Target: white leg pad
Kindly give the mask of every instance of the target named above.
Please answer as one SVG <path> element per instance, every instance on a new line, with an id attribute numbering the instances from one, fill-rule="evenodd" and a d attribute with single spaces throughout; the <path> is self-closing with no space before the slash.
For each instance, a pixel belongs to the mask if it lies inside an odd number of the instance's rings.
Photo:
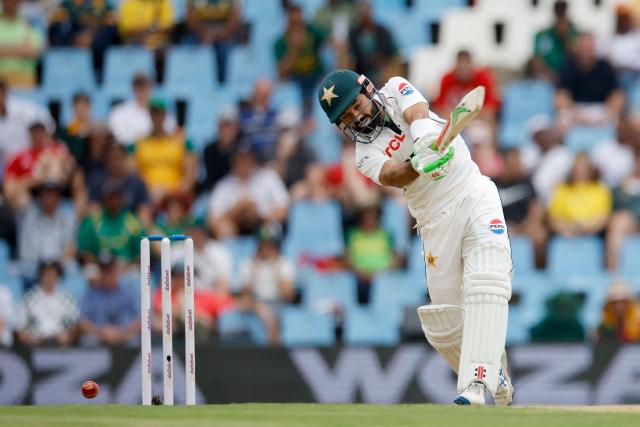
<path id="1" fill-rule="evenodd" d="M 498 243 L 487 243 L 474 249 L 465 257 L 464 286 L 463 293 L 465 310 L 460 369 L 457 387 L 460 393 L 473 381 L 482 381 L 491 393 L 495 394 L 497 388 L 499 371 L 505 344 L 508 318 L 508 302 L 511 296 L 511 273 L 512 267 L 509 247 Z"/>
<path id="2" fill-rule="evenodd" d="M 425 337 L 432 346 L 446 361 L 457 375 L 460 362 L 464 312 L 461 306 L 447 304 L 442 304 L 438 305 L 428 305 L 422 306 L 417 309 L 417 313 L 420 320 Z"/>

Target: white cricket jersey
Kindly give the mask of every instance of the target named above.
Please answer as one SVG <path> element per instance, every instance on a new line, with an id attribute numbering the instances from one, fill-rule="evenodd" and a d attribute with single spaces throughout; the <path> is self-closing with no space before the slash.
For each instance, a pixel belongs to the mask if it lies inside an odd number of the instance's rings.
<path id="1" fill-rule="evenodd" d="M 355 163 L 360 172 L 380 185 L 379 175 L 384 163 L 391 159 L 401 162 L 408 162 L 413 152 L 414 140 L 410 134 L 410 126 L 404 119 L 403 112 L 415 104 L 428 101 L 405 79 L 400 77 L 392 77 L 380 91 L 387 115 L 401 131 L 400 135 L 386 125 L 379 136 L 370 144 L 356 143 Z M 449 175 L 438 181 L 432 181 L 421 175 L 403 190 L 411 214 L 418 221 L 418 230 L 433 216 L 472 193 L 480 184 L 488 179 L 481 174 L 476 164 L 472 161 L 470 153 L 462 137 L 458 136 L 452 144 L 455 150 Z M 442 129 L 446 121 L 430 111 L 429 116 L 438 131 Z"/>

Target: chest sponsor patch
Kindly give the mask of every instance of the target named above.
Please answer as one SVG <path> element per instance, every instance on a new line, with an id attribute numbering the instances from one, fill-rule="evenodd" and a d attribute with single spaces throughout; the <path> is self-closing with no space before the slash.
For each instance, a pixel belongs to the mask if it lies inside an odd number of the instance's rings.
<path id="1" fill-rule="evenodd" d="M 506 227 L 504 223 L 499 219 L 494 219 L 490 221 L 489 226 L 490 231 L 494 233 L 494 234 L 501 235 L 505 233 L 506 231 Z"/>
<path id="2" fill-rule="evenodd" d="M 406 96 L 413 93 L 415 91 L 414 90 L 411 86 L 404 82 L 399 85 L 399 92 L 404 96 Z"/>

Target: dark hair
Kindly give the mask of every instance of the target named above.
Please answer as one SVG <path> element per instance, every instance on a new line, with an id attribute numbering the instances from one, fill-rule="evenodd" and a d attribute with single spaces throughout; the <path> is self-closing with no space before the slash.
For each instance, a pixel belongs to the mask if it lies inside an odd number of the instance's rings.
<path id="1" fill-rule="evenodd" d="M 465 59 L 471 60 L 471 52 L 465 49 L 461 49 L 456 55 L 456 59 L 459 60 L 467 58 Z"/>
<path id="2" fill-rule="evenodd" d="M 566 182 L 569 184 L 574 184 L 574 178 L 573 176 L 575 172 L 577 162 L 579 159 L 586 158 L 591 169 L 591 174 L 589 178 L 592 182 L 599 180 L 600 175 L 599 171 L 592 162 L 587 151 L 581 151 L 576 153 L 573 164 L 568 175 Z"/>
<path id="3" fill-rule="evenodd" d="M 51 268 L 55 269 L 59 277 L 61 277 L 64 275 L 64 271 L 59 261 L 55 260 L 43 260 L 39 263 L 38 268 L 38 277 L 42 276 L 43 273 L 46 269 Z"/>
<path id="4" fill-rule="evenodd" d="M 43 130 L 46 131 L 46 127 L 43 122 L 39 121 L 38 121 L 31 123 L 29 126 L 29 131 L 39 130 Z"/>
<path id="5" fill-rule="evenodd" d="M 0 91 L 7 91 L 9 88 L 8 82 L 4 79 L 0 78 Z"/>
<path id="6" fill-rule="evenodd" d="M 79 101 L 83 101 L 88 103 L 92 103 L 90 97 L 87 93 L 83 91 L 79 91 L 74 94 L 72 99 L 73 103 L 74 104 L 78 102 Z"/>
<path id="7" fill-rule="evenodd" d="M 555 17 L 558 18 L 566 18 L 568 10 L 568 3 L 564 0 L 558 0 L 554 3 L 553 8 L 553 12 Z"/>

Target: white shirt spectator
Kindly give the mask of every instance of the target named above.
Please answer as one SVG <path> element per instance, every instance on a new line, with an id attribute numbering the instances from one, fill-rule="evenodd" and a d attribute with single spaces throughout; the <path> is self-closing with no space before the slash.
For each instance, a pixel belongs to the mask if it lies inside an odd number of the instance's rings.
<path id="1" fill-rule="evenodd" d="M 12 296 L 10 289 L 0 283 L 0 346 L 10 346 L 13 342 L 13 333 L 14 325 L 13 323 L 16 315 L 13 303 Z"/>
<path id="2" fill-rule="evenodd" d="M 25 329 L 36 337 L 43 339 L 51 338 L 63 332 L 76 323 L 79 317 L 79 312 L 77 304 L 71 295 L 64 290 L 60 289 L 59 285 L 50 293 L 45 292 L 40 286 L 36 286 L 25 295 L 24 309 L 20 317 L 20 329 Z"/>
<path id="3" fill-rule="evenodd" d="M 241 267 L 240 273 L 241 283 L 246 286 L 252 289 L 257 299 L 265 302 L 274 303 L 281 302 L 279 283 L 285 281 L 292 283 L 295 279 L 295 266 L 292 261 L 282 256 L 272 260 L 265 260 L 253 259 L 245 261 Z"/>
<path id="4" fill-rule="evenodd" d="M 52 216 L 46 215 L 35 201 L 29 205 L 19 217 L 18 226 L 18 249 L 20 261 L 37 263 L 42 260 L 58 259 L 63 256 L 75 235 L 75 212 L 71 209 L 67 209 L 60 205 Z"/>
<path id="5" fill-rule="evenodd" d="M 606 39 L 600 41 L 598 48 L 600 55 L 606 57 L 614 67 L 638 71 L 640 71 L 640 30 L 635 30 L 622 34 L 616 34 Z"/>
<path id="6" fill-rule="evenodd" d="M 633 151 L 629 146 L 618 143 L 619 142 L 611 140 L 598 143 L 589 154 L 593 163 L 600 172 L 600 178 L 611 188 L 615 188 L 621 183 L 623 179 L 630 175 L 634 167 L 634 156 Z"/>
<path id="7" fill-rule="evenodd" d="M 48 131 L 52 134 L 55 130 L 55 125 L 53 120 L 48 111 L 44 108 L 28 99 L 12 96 L 8 96 L 6 103 L 6 108 L 7 112 L 5 116 L 0 115 L 0 166 L 4 167 L 8 159 L 18 152 L 27 149 L 30 145 L 29 126 L 38 121 L 44 123 Z"/>
<path id="8" fill-rule="evenodd" d="M 148 136 L 152 130 L 152 124 L 150 114 L 148 108 L 139 104 L 136 100 L 129 100 L 114 107 L 109 117 L 109 128 L 119 143 L 130 145 L 139 139 Z M 174 115 L 167 112 L 164 125 L 164 130 L 170 134 L 176 129 L 176 121 Z"/>
<path id="9" fill-rule="evenodd" d="M 247 182 L 243 182 L 233 175 L 229 175 L 220 181 L 212 193 L 209 204 L 209 214 L 216 216 L 222 216 L 238 202 L 241 198 L 251 198 L 256 204 L 258 212 L 261 217 L 267 217 L 274 209 L 286 207 L 289 201 L 289 196 L 285 186 L 277 173 L 269 169 L 261 168 L 256 171 Z"/>
<path id="10" fill-rule="evenodd" d="M 532 173 L 532 184 L 538 197 L 546 204 L 550 201 L 554 188 L 568 177 L 570 171 L 573 164 L 574 154 L 571 150 L 566 147 L 561 145 L 557 145 L 553 147 L 545 153 L 541 153 L 538 145 L 532 143 L 524 146 L 521 151 L 523 164 L 528 172 Z"/>

